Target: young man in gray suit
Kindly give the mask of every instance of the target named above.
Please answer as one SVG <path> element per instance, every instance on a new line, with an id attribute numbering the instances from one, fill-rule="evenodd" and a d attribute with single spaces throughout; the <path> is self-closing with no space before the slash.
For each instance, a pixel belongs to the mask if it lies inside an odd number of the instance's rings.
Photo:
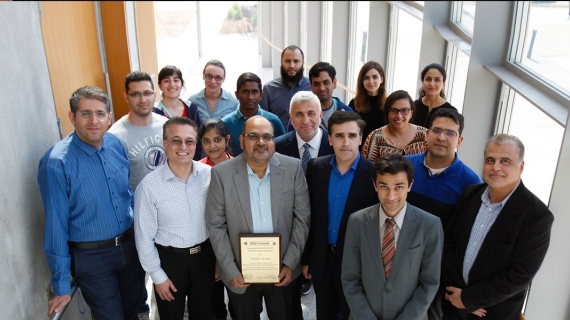
<path id="1" fill-rule="evenodd" d="M 238 320 L 258 319 L 262 309 L 262 298 L 264 298 L 268 315 L 271 319 L 291 319 L 291 309 L 294 286 L 288 284 L 301 274 L 300 259 L 309 233 L 310 212 L 308 191 L 300 160 L 275 153 L 273 125 L 262 116 L 253 116 L 245 122 L 239 142 L 245 153 L 212 168 L 211 177 L 206 206 L 206 222 L 209 230 L 211 242 L 219 265 L 218 274 L 229 290 L 228 294 L 233 306 Z M 277 284 L 246 284 L 240 269 L 240 250 L 239 233 L 281 233 L 281 256 L 282 266 Z"/>
<path id="2" fill-rule="evenodd" d="M 412 163 L 398 153 L 378 158 L 372 170 L 373 181 L 380 203 L 354 213 L 349 218 L 346 234 L 341 278 L 345 296 L 351 311 L 351 319 L 381 319 L 385 320 L 398 319 L 414 320 L 427 319 L 427 311 L 438 289 L 443 242 L 443 230 L 439 218 L 407 203 L 406 198 L 413 182 L 414 171 Z"/>

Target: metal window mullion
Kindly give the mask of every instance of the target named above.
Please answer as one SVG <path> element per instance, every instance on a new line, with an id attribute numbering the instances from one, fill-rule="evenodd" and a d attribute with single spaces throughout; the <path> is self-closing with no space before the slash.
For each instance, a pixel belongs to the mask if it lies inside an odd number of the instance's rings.
<path id="1" fill-rule="evenodd" d="M 501 99 L 499 105 L 494 133 L 495 134 L 504 133 L 508 133 L 510 128 L 510 124 L 514 106 L 516 92 L 511 88 L 507 85 L 503 83 L 501 91 Z"/>
<path id="2" fill-rule="evenodd" d="M 509 49 L 508 59 L 507 60 L 514 63 L 519 63 L 522 61 L 522 57 L 524 53 L 524 46 L 528 25 L 529 16 L 530 10 L 530 1 L 519 1 L 515 3 L 514 9 L 511 36 L 511 45 Z"/>
<path id="3" fill-rule="evenodd" d="M 447 46 L 448 50 L 447 51 L 446 64 L 445 68 L 447 72 L 447 77 L 445 87 L 445 93 L 447 101 L 451 101 L 455 76 L 456 65 L 457 65 L 458 48 L 451 43 L 447 41 Z"/>
<path id="4" fill-rule="evenodd" d="M 350 1 L 349 26 L 349 40 L 348 57 L 347 84 L 349 88 L 355 88 L 356 86 L 354 82 L 355 67 L 356 61 L 356 43 L 358 27 L 358 1 Z M 352 98 L 352 94 L 345 90 L 345 101 L 350 101 Z"/>
<path id="5" fill-rule="evenodd" d="M 388 45 L 388 55 L 386 71 L 386 77 L 385 81 L 387 85 L 387 92 L 393 92 L 393 86 L 395 63 L 396 57 L 395 57 L 397 42 L 398 22 L 399 8 L 391 4 L 390 9 L 390 31 Z"/>

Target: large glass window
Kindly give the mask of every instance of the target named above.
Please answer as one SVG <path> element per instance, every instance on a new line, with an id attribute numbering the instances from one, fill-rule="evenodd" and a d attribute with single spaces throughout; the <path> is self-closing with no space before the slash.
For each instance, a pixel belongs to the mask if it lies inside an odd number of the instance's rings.
<path id="1" fill-rule="evenodd" d="M 405 90 L 415 99 L 418 95 L 418 90 L 417 86 L 419 77 L 418 70 L 421 43 L 422 25 L 422 21 L 403 10 L 394 7 L 395 13 L 397 17 L 397 30 L 395 36 L 395 40 L 390 46 L 395 46 L 394 50 L 389 50 L 394 53 L 392 59 L 393 63 L 392 78 L 392 83 L 387 87 L 393 89 L 390 91 Z"/>
<path id="2" fill-rule="evenodd" d="M 515 93 L 512 112 L 509 125 L 508 134 L 514 135 L 521 139 L 525 147 L 525 164 L 522 176 L 522 179 L 526 187 L 531 190 L 534 194 L 546 204 L 548 204 L 561 145 L 564 132 L 564 128 L 523 97 Z"/>
<path id="3" fill-rule="evenodd" d="M 446 90 L 445 92 L 447 101 L 456 108 L 460 112 L 462 112 L 466 85 L 469 60 L 469 56 L 450 43 L 448 43 L 448 54 L 446 70 L 447 72 Z"/>
<path id="4" fill-rule="evenodd" d="M 354 33 L 355 41 L 353 65 L 352 80 L 350 84 L 350 88 L 357 88 L 357 83 L 358 75 L 362 67 L 367 61 L 368 32 L 370 7 L 370 1 L 357 1 L 356 27 L 355 34 Z M 351 100 L 353 95 L 349 94 Z"/>
<path id="5" fill-rule="evenodd" d="M 570 95 L 570 18 L 569 1 L 532 1 L 529 8 L 523 50 L 520 62 L 527 68 L 544 77 Z"/>
<path id="6" fill-rule="evenodd" d="M 473 34 L 474 22 L 475 15 L 476 1 L 462 1 L 461 12 L 459 23 L 468 33 L 472 35 Z"/>

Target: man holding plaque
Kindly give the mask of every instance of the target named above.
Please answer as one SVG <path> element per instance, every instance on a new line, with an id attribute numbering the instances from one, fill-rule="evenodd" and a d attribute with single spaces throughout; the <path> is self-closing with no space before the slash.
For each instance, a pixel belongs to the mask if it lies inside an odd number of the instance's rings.
<path id="1" fill-rule="evenodd" d="M 309 196 L 300 160 L 275 153 L 273 126 L 268 120 L 260 116 L 253 116 L 245 122 L 239 140 L 244 153 L 212 168 L 210 184 L 206 204 L 206 220 L 210 235 L 210 239 L 219 264 L 218 274 L 229 290 L 228 294 L 233 306 L 238 320 L 259 319 L 264 298 L 268 316 L 272 319 L 292 319 L 291 306 L 295 287 L 288 284 L 302 273 L 300 260 L 308 235 L 310 219 Z M 281 245 L 252 250 L 246 249 L 252 241 L 262 246 L 275 242 Z M 254 275 L 259 266 L 276 266 L 267 269 L 264 275 Z M 251 240 L 259 235 L 261 240 Z"/>

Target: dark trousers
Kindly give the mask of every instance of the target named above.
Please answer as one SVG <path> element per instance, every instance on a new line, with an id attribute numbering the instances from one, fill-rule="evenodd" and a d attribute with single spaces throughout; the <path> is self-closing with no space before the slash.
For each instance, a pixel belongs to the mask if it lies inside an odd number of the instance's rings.
<path id="1" fill-rule="evenodd" d="M 350 310 L 342 289 L 340 263 L 342 259 L 341 255 L 328 250 L 327 253 L 327 259 L 325 273 L 323 280 L 320 282 L 313 281 L 313 288 L 315 289 L 317 318 L 319 320 L 327 320 L 340 319 L 347 320 L 350 314 Z"/>
<path id="2" fill-rule="evenodd" d="M 114 320 L 119 319 L 132 320 L 136 319 L 141 307 L 145 303 L 147 296 L 145 285 L 145 273 L 140 263 L 135 245 L 134 235 L 118 246 L 112 246 L 100 249 L 80 250 L 70 248 L 71 264 L 71 272 L 86 302 L 91 309 L 92 313 L 97 320 L 105 319 Z"/>
<path id="3" fill-rule="evenodd" d="M 268 317 L 272 320 L 292 320 L 292 311 L 291 311 L 293 292 L 296 287 L 291 283 L 284 287 L 278 287 L 273 284 L 251 284 L 243 294 L 237 294 L 228 289 L 228 295 L 236 315 L 237 320 L 260 320 L 260 314 L 263 310 L 262 299 L 264 300 Z"/>
<path id="4" fill-rule="evenodd" d="M 303 282 L 304 277 L 302 273 L 295 279 L 294 279 L 290 286 L 294 286 L 292 301 L 293 304 L 292 309 L 292 319 L 295 320 L 304 320 L 303 317 L 302 307 L 301 302 L 301 289 Z"/>
<path id="5" fill-rule="evenodd" d="M 212 312 L 211 295 L 214 283 L 215 265 L 215 257 L 211 245 L 208 239 L 201 245 L 201 251 L 195 254 L 170 252 L 167 248 L 157 246 L 162 268 L 178 291 L 172 293 L 174 300 L 170 301 L 162 300 L 155 291 L 155 295 L 159 314 L 161 320 L 182 320 L 184 317 L 184 313 L 186 298 L 188 298 L 188 307 L 189 319 L 198 319 L 211 320 L 213 316 Z"/>

